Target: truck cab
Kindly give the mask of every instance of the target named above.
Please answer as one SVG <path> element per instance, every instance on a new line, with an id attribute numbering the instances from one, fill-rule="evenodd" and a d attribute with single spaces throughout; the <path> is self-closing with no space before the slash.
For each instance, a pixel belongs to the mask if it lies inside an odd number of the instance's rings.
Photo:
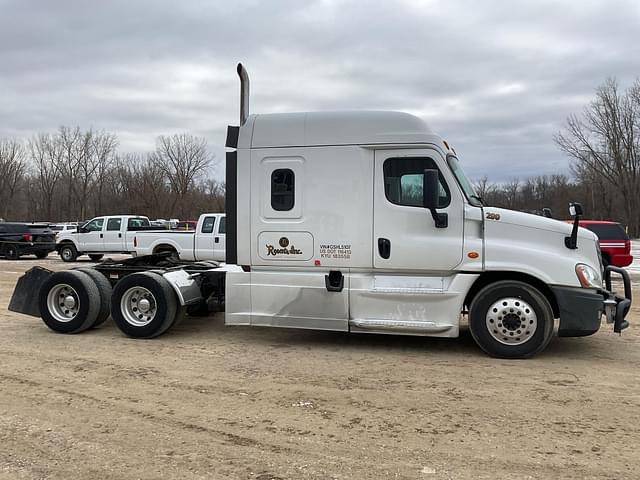
<path id="1" fill-rule="evenodd" d="M 557 319 L 559 336 L 587 336 L 599 330 L 601 315 L 605 310 L 611 323 L 628 306 L 612 300 L 605 309 L 604 275 L 596 237 L 591 231 L 537 215 L 484 206 L 463 170 L 455 150 L 420 119 L 407 113 L 370 111 L 250 115 L 244 101 L 240 127 L 229 127 L 227 146 L 237 149 L 227 154 L 227 262 L 240 264 L 244 271 L 227 273 L 226 324 L 307 328 L 369 333 L 390 333 L 453 337 L 459 336 L 462 314 L 468 314 L 470 330 L 480 347 L 494 356 L 525 357 L 541 351 L 549 342 Z M 615 329 L 620 330 L 628 325 L 619 318 Z"/>

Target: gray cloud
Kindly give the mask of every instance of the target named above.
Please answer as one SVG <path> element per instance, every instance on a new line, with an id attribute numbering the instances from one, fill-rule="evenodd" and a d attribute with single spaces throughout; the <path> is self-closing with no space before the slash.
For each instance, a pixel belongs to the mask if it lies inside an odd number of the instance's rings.
<path id="1" fill-rule="evenodd" d="M 612 75 L 625 87 L 638 76 L 640 7 L 636 1 L 528 2 L 412 0 L 374 3 L 332 0 L 263 2 L 257 1 L 216 2 L 151 0 L 95 2 L 76 0 L 39 1 L 0 0 L 3 27 L 0 31 L 0 136 L 26 136 L 64 124 L 108 129 L 119 134 L 122 150 L 140 151 L 153 148 L 156 135 L 184 131 L 205 136 L 220 154 L 227 124 L 238 124 L 238 85 L 233 66 L 240 60 L 248 66 L 252 81 L 252 112 L 348 109 L 399 109 L 420 115 L 456 147 L 470 176 L 487 175 L 495 181 L 568 170 L 568 162 L 551 141 L 569 113 L 579 112 L 592 97 L 596 86 Z"/>

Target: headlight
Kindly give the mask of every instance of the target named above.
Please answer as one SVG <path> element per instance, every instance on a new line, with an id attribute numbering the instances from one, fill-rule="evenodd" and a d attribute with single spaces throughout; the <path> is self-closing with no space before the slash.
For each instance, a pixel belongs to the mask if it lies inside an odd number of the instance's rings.
<path id="1" fill-rule="evenodd" d="M 588 265 L 584 264 L 577 264 L 575 268 L 576 274 L 582 287 L 585 288 L 602 288 L 602 280 L 601 276 L 598 271 Z"/>

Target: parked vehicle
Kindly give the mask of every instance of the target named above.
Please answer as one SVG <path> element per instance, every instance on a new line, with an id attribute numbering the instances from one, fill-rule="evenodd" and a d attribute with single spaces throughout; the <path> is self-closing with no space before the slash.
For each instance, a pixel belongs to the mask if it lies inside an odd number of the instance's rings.
<path id="1" fill-rule="evenodd" d="M 543 350 L 551 339 L 557 318 L 559 336 L 586 336 L 600 329 L 602 311 L 617 333 L 629 326 L 625 318 L 631 306 L 631 286 L 627 272 L 611 265 L 602 270 L 596 235 L 578 225 L 582 207 L 572 203 L 573 226 L 537 215 L 483 206 L 452 148 L 415 116 L 392 112 L 335 112 L 262 115 L 248 115 L 248 75 L 241 65 L 237 66 L 241 81 L 241 126 L 227 129 L 227 147 L 237 150 L 226 153 L 226 265 L 222 268 L 211 262 L 179 263 L 166 253 L 101 264 L 85 271 L 50 272 L 33 269 L 18 281 L 9 309 L 38 316 L 55 332 L 76 333 L 90 328 L 111 315 L 119 329 L 130 337 L 158 337 L 173 326 L 184 308 L 225 309 L 225 324 L 301 328 L 339 331 L 455 337 L 459 335 L 461 314 L 468 314 L 469 331 L 480 348 L 492 356 L 511 358 L 529 357 Z M 612 292 L 611 277 L 615 273 L 623 278 L 624 296 Z"/>
<path id="2" fill-rule="evenodd" d="M 55 235 L 56 241 L 58 236 L 61 232 L 67 232 L 72 233 L 77 231 L 78 225 L 79 224 L 72 223 L 74 224 L 70 223 L 69 224 L 63 223 L 65 224 L 53 224 L 49 225 L 49 226 L 54 233 Z"/>
<path id="3" fill-rule="evenodd" d="M 579 225 L 592 231 L 597 235 L 604 265 L 613 265 L 619 267 L 625 267 L 629 265 L 633 262 L 633 257 L 631 254 L 631 242 L 627 234 L 622 225 L 616 222 L 608 221 L 584 220 L 580 220 Z"/>
<path id="4" fill-rule="evenodd" d="M 34 255 L 40 259 L 46 258 L 49 253 L 55 250 L 55 243 L 54 232 L 45 224 L 35 224 L 0 222 L 0 255 L 6 259 L 11 260 L 17 260 L 20 256 L 27 255 Z"/>
<path id="5" fill-rule="evenodd" d="M 151 231 L 139 232 L 134 236 L 134 255 L 143 255 L 156 254 L 164 252 L 174 253 L 182 260 L 196 261 L 207 260 L 225 261 L 226 229 L 225 213 L 205 213 L 200 216 L 194 227 L 187 231 L 180 231 L 176 230 L 157 232 Z"/>
<path id="6" fill-rule="evenodd" d="M 56 248 L 63 261 L 68 262 L 75 261 L 78 256 L 86 254 L 94 261 L 99 261 L 107 253 L 129 253 L 133 251 L 133 238 L 136 232 L 147 229 L 153 229 L 147 217 L 130 215 L 116 215 L 112 216 L 103 216 L 94 218 L 78 228 L 77 231 L 63 231 L 58 235 Z"/>

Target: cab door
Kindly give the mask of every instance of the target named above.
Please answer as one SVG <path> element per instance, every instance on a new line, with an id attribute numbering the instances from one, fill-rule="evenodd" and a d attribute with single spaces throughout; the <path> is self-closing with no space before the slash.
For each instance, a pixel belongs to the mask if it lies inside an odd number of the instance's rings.
<path id="1" fill-rule="evenodd" d="M 104 218 L 100 217 L 90 220 L 78 233 L 78 241 L 81 251 L 88 252 L 101 252 L 103 249 L 103 238 Z"/>
<path id="2" fill-rule="evenodd" d="M 194 256 L 196 260 L 210 260 L 214 259 L 214 235 L 216 219 L 216 216 L 211 215 L 204 218 L 199 229 L 195 233 L 195 247 Z"/>
<path id="3" fill-rule="evenodd" d="M 374 268 L 391 270 L 444 272 L 452 270 L 461 263 L 463 251 L 463 231 L 464 205 L 462 197 L 442 155 L 436 149 L 400 149 L 398 150 L 376 150 L 375 155 L 374 190 Z M 422 206 L 423 190 L 423 170 L 437 168 L 440 173 L 438 212 L 447 214 L 447 228 L 437 228 L 430 212 Z"/>
<path id="4" fill-rule="evenodd" d="M 224 262 L 226 259 L 226 216 L 220 216 L 217 221 L 216 229 L 216 233 L 214 237 L 213 252 L 213 260 Z"/>
<path id="5" fill-rule="evenodd" d="M 107 219 L 106 226 L 103 238 L 104 251 L 109 252 L 119 252 L 124 251 L 124 241 L 122 231 L 122 217 L 113 217 Z"/>

